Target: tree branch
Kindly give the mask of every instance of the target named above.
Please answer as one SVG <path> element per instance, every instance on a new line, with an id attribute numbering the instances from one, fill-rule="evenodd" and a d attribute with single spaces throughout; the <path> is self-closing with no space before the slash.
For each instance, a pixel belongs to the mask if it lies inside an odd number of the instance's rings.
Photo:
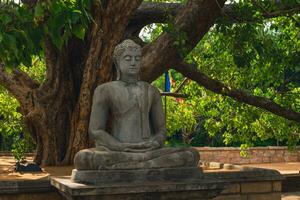
<path id="1" fill-rule="evenodd" d="M 161 96 L 168 96 L 178 98 L 188 98 L 188 95 L 187 94 L 179 93 L 165 92 L 161 92 L 161 94 L 160 92 Z"/>
<path id="2" fill-rule="evenodd" d="M 24 103 L 26 98 L 26 97 L 30 91 L 39 87 L 39 83 L 35 81 L 24 72 L 23 72 L 19 70 L 15 70 L 14 69 L 12 73 L 8 73 L 4 68 L 4 64 L 0 64 L 0 85 L 1 85 L 7 89 L 12 95 L 18 99 L 20 103 Z"/>
<path id="3" fill-rule="evenodd" d="M 184 8 L 184 5 L 180 3 L 169 3 L 147 2 L 143 2 L 131 18 L 131 20 L 128 26 L 127 31 L 131 33 L 132 35 L 136 34 L 145 26 L 152 23 L 165 23 L 172 17 L 176 16 L 180 10 Z M 225 18 L 233 23 L 253 22 L 258 20 L 248 16 L 238 14 L 234 8 L 236 4 L 225 4 L 220 13 L 221 18 Z M 300 13 L 300 2 L 298 6 L 292 5 L 287 5 L 280 8 L 276 10 L 273 10 L 269 12 L 263 12 L 262 15 L 265 19 L 278 17 L 290 14 Z M 276 3 L 278 7 L 284 3 L 280 1 Z M 258 8 L 258 12 L 262 10 Z"/>
<path id="4" fill-rule="evenodd" d="M 278 9 L 269 10 L 267 10 L 255 1 L 256 2 L 255 4 L 257 8 L 257 10 L 253 10 L 253 13 L 257 11 L 261 12 L 261 16 L 265 19 L 275 18 L 277 17 L 291 15 L 295 14 L 300 13 L 300 4 L 299 2 L 296 6 L 291 4 L 285 5 L 288 3 L 283 3 L 282 1 L 278 1 L 274 7 Z M 252 16 L 242 15 L 236 12 L 235 5 L 233 4 L 231 5 L 225 6 L 223 9 L 222 17 L 225 18 L 233 23 L 249 23 L 258 22 L 263 20 Z"/>
<path id="5" fill-rule="evenodd" d="M 177 14 L 173 22 L 175 28 L 178 33 L 186 34 L 186 39 L 187 45 L 185 46 L 185 50 L 188 51 L 192 50 L 202 37 L 206 34 L 210 27 L 214 24 L 215 20 L 220 14 L 220 6 L 222 7 L 225 1 L 226 0 L 205 0 L 201 1 L 197 0 L 189 0 L 186 4 Z M 142 72 L 142 80 L 151 81 L 155 80 L 158 77 L 168 68 L 175 64 L 179 61 L 178 59 L 179 55 L 178 48 L 174 47 L 174 36 L 169 33 L 163 33 L 160 37 L 150 44 L 145 46 L 143 49 Z"/>
<path id="6" fill-rule="evenodd" d="M 184 79 L 180 84 L 176 90 L 175 89 L 174 93 L 178 93 L 186 84 L 187 82 L 188 84 L 189 80 L 188 78 L 184 78 Z"/>
<path id="7" fill-rule="evenodd" d="M 22 85 L 26 87 L 30 90 L 32 90 L 38 88 L 40 85 L 37 81 L 33 79 L 26 73 L 18 69 L 14 69 L 16 70 L 13 70 L 12 74 L 13 78 L 16 82 L 18 82 L 19 85 Z"/>
<path id="8" fill-rule="evenodd" d="M 193 65 L 182 62 L 178 64 L 173 68 L 185 76 L 196 82 L 200 85 L 213 92 L 219 94 L 233 98 L 239 102 L 248 104 L 268 111 L 274 114 L 293 121 L 300 122 L 300 113 L 294 111 L 290 109 L 285 108 L 278 104 L 264 97 L 255 96 L 247 93 L 241 90 L 232 88 L 217 80 L 211 78 L 206 75 L 197 69 L 197 67 Z"/>

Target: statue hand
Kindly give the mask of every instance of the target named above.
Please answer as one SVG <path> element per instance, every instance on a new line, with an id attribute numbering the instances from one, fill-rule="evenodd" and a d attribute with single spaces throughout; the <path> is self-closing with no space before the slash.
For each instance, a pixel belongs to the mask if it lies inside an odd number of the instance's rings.
<path id="1" fill-rule="evenodd" d="M 151 140 L 153 141 L 149 141 L 148 143 L 151 149 L 156 149 L 160 147 L 159 141 L 158 143 L 156 140 Z"/>
<path id="2" fill-rule="evenodd" d="M 157 134 L 153 136 L 152 135 L 151 140 L 157 142 L 161 147 L 164 146 L 165 139 L 164 135 L 160 134 Z"/>
<path id="3" fill-rule="evenodd" d="M 105 146 L 109 148 L 110 150 L 114 151 L 118 151 L 135 152 L 144 152 L 155 149 L 156 149 L 160 147 L 159 141 L 158 143 L 156 140 L 148 140 L 150 141 L 146 141 L 137 143 L 131 143 L 113 142 L 109 144 L 111 145 L 106 145 L 98 144 L 101 146 Z"/>
<path id="4" fill-rule="evenodd" d="M 156 141 L 144 141 L 146 142 L 135 143 L 131 143 L 128 147 L 124 149 L 124 151 L 131 152 L 144 152 L 156 149 L 160 147 L 160 144 Z"/>

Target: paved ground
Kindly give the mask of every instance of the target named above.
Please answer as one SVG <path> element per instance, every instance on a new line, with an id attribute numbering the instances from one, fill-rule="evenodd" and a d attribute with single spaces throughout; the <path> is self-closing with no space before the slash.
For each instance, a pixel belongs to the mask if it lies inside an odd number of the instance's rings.
<path id="1" fill-rule="evenodd" d="M 277 163 L 259 164 L 249 164 L 244 166 L 249 166 L 254 167 L 272 169 L 277 170 L 282 174 L 288 175 L 299 174 L 300 172 L 300 162 L 297 162 L 293 163 Z M 295 192 L 287 193 L 282 194 L 282 200 L 300 200 L 300 190 L 299 192 Z"/>
<path id="2" fill-rule="evenodd" d="M 280 171 L 281 174 L 299 174 L 300 166 L 300 162 L 292 162 L 288 163 L 274 163 L 256 164 L 251 164 L 245 165 L 243 166 L 248 166 L 262 168 L 272 169 Z"/>

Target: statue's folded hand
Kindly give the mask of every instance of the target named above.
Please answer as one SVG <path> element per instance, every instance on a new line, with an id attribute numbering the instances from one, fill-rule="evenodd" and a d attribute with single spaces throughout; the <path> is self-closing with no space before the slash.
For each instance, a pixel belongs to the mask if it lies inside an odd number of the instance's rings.
<path id="1" fill-rule="evenodd" d="M 156 149 L 160 147 L 159 143 L 155 141 L 143 141 L 145 142 L 133 143 L 129 143 L 129 144 L 124 150 L 124 151 L 131 152 L 145 152 L 147 151 Z"/>
<path id="2" fill-rule="evenodd" d="M 159 147 L 158 143 L 155 143 L 148 141 L 146 142 L 132 143 L 114 142 L 109 144 L 111 145 L 108 145 L 110 150 L 115 151 L 121 151 L 134 152 L 138 151 L 140 152 L 144 152 Z"/>

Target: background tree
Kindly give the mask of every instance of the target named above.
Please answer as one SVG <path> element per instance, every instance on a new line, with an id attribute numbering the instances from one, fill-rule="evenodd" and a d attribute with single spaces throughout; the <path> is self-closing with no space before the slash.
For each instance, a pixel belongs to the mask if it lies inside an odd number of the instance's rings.
<path id="1" fill-rule="evenodd" d="M 185 3 L 142 2 L 141 0 L 75 0 L 71 1 L 59 0 L 50 1 L 26 0 L 19 4 L 10 1 L 0 1 L 0 82 L 20 103 L 21 112 L 25 117 L 25 124 L 37 145 L 36 162 L 46 165 L 52 165 L 69 164 L 78 150 L 88 147 L 89 142 L 87 129 L 93 92 L 95 87 L 114 78 L 112 54 L 114 48 L 123 38 L 131 38 L 139 41 L 138 34 L 143 27 L 151 23 L 169 23 L 157 39 L 143 47 L 143 58 L 142 79 L 151 82 L 157 78 L 167 69 L 173 68 L 213 92 L 231 97 L 238 101 L 261 108 L 281 117 L 300 123 L 300 110 L 265 97 L 253 95 L 240 89 L 236 89 L 222 82 L 204 74 L 205 70 L 192 59 L 188 60 L 188 55 L 215 23 L 250 23 L 283 15 L 291 15 L 296 18 L 299 11 L 299 3 L 295 1 L 265 1 L 261 3 L 245 1 L 233 2 L 224 6 L 225 0 L 190 0 Z M 31 66 L 33 56 L 37 56 L 45 61 L 46 71 L 45 81 L 39 82 L 35 80 L 25 72 L 18 67 L 22 65 Z"/>
<path id="2" fill-rule="evenodd" d="M 185 58 L 186 62 L 196 63 L 199 69 L 212 77 L 229 85 L 241 88 L 246 92 L 265 97 L 287 107 L 299 110 L 300 88 L 299 54 L 300 44 L 298 17 L 287 16 L 267 19 L 252 23 L 229 24 L 225 22 L 219 23 L 211 29 L 192 51 Z M 232 99 L 206 90 L 193 82 L 188 81 L 180 92 L 184 92 L 188 97 L 183 99 L 168 99 L 168 115 L 167 126 L 169 135 L 175 134 L 171 138 L 197 146 L 206 145 L 229 145 L 246 147 L 256 145 L 287 145 L 291 147 L 299 143 L 300 134 L 300 127 L 299 123 L 280 117 L 261 109 L 238 102 Z M 147 29 L 152 36 L 147 40 L 154 40 L 165 28 L 165 24 L 157 24 Z M 171 70 L 171 78 L 176 81 L 177 86 L 173 87 L 175 92 L 184 79 L 176 71 Z M 163 89 L 163 79 L 159 79 L 154 83 Z"/>
<path id="3" fill-rule="evenodd" d="M 26 131 L 22 122 L 22 115 L 19 111 L 19 104 L 17 100 L 4 88 L 0 86 L 0 151 L 12 151 L 13 155 L 18 160 L 23 157 L 24 157 L 24 153 L 31 152 L 35 149 L 35 145 L 33 144 L 32 140 L 29 135 Z M 33 67 L 27 68 L 24 66 L 19 66 L 24 72 L 28 73 L 31 77 L 39 82 L 43 82 L 45 72 L 44 63 L 40 62 L 38 58 L 34 58 L 32 63 Z"/>

